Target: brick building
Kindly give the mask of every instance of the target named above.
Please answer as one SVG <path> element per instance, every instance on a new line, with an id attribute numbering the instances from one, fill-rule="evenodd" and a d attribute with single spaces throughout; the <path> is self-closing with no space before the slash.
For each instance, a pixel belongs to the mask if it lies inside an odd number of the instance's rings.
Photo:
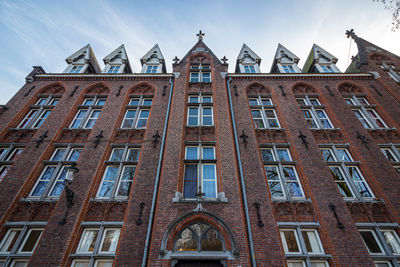
<path id="1" fill-rule="evenodd" d="M 0 262 L 5 266 L 262 266 L 320 267 L 335 266 L 399 266 L 400 258 L 399 224 L 400 220 L 400 58 L 348 31 L 347 35 L 355 40 L 359 51 L 344 74 L 335 65 L 337 59 L 318 45 L 313 46 L 303 68 L 297 65 L 299 58 L 282 45 L 278 46 L 269 74 L 260 70 L 261 57 L 244 44 L 236 61 L 235 73 L 229 73 L 226 58 L 220 59 L 205 45 L 201 31 L 197 42 L 182 59 L 174 58 L 173 72 L 167 73 L 164 59 L 158 44 L 141 58 L 142 72 L 133 73 L 123 44 L 104 58 L 105 67 L 102 71 L 89 44 L 66 59 L 67 66 L 63 73 L 47 73 L 38 65 L 26 78 L 26 83 L 8 103 L 0 108 Z"/>

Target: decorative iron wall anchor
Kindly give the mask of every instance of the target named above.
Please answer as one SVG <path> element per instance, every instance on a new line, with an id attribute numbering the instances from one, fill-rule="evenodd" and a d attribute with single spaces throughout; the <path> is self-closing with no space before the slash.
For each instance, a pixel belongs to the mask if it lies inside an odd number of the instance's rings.
<path id="1" fill-rule="evenodd" d="M 285 93 L 282 85 L 277 86 L 280 88 L 282 96 L 286 96 L 286 93 Z"/>
<path id="2" fill-rule="evenodd" d="M 94 142 L 95 146 L 95 148 L 97 147 L 100 142 L 100 140 L 104 137 L 103 134 L 103 130 L 101 130 L 100 134 L 99 134 L 94 138 L 96 138 Z"/>
<path id="3" fill-rule="evenodd" d="M 152 140 L 153 144 L 153 148 L 156 148 L 157 144 L 159 141 L 158 139 L 161 137 L 158 132 L 158 130 L 157 130 L 155 135 L 153 135 L 153 142 Z"/>
<path id="4" fill-rule="evenodd" d="M 141 202 L 139 205 L 140 210 L 139 217 L 136 221 L 136 225 L 138 225 L 138 226 L 142 224 L 143 224 L 142 215 L 143 210 L 146 205 L 144 202 Z"/>
<path id="5" fill-rule="evenodd" d="M 263 222 L 261 218 L 260 209 L 260 204 L 257 202 L 256 202 L 252 205 L 256 208 L 258 220 L 257 223 L 257 227 L 258 225 L 261 229 L 264 225 Z"/>
<path id="6" fill-rule="evenodd" d="M 236 97 L 240 95 L 238 93 L 237 90 L 237 86 L 235 85 L 233 86 L 234 92 L 234 94 Z"/>
<path id="7" fill-rule="evenodd" d="M 47 132 L 48 134 L 48 130 L 46 130 L 46 132 L 40 136 L 38 140 L 36 142 L 35 148 L 39 147 L 39 146 L 44 140 L 44 139 L 48 137 Z"/>
<path id="8" fill-rule="evenodd" d="M 24 95 L 24 97 L 28 96 L 30 93 L 36 86 L 32 86 Z"/>
<path id="9" fill-rule="evenodd" d="M 325 87 L 328 91 L 330 96 L 334 96 L 334 95 L 331 90 L 329 86 L 327 85 L 325 85 Z"/>
<path id="10" fill-rule="evenodd" d="M 299 129 L 299 133 L 300 133 L 298 137 L 299 138 L 303 141 L 302 142 L 305 146 L 308 151 L 308 144 L 309 144 L 307 140 L 307 136 L 303 135 L 301 131 Z"/>
<path id="11" fill-rule="evenodd" d="M 369 150 L 369 145 L 368 147 L 369 139 L 362 135 L 357 131 L 356 134 L 357 132 L 357 138 L 361 140 L 362 144 Z"/>
<path id="12" fill-rule="evenodd" d="M 242 135 L 241 133 L 240 138 L 242 138 L 242 143 L 244 144 L 245 148 L 246 149 L 247 149 L 247 145 L 248 141 L 247 140 L 248 137 L 245 133 L 243 129 L 242 131 Z"/>
<path id="13" fill-rule="evenodd" d="M 80 86 L 75 86 L 73 90 L 70 94 L 69 96 L 72 97 L 75 93 L 79 87 Z"/>
<path id="14" fill-rule="evenodd" d="M 119 88 L 119 89 L 116 95 L 117 97 L 120 96 L 121 90 L 123 88 L 122 84 Z"/>
<path id="15" fill-rule="evenodd" d="M 340 230 L 344 231 L 345 227 L 340 221 L 337 214 L 336 210 L 336 206 L 334 204 L 330 203 L 329 206 L 329 207 L 333 213 L 335 217 L 337 222 L 337 226 Z"/>
<path id="16" fill-rule="evenodd" d="M 168 86 L 164 85 L 163 88 L 162 96 L 165 96 L 166 95 L 166 91 L 167 87 Z"/>

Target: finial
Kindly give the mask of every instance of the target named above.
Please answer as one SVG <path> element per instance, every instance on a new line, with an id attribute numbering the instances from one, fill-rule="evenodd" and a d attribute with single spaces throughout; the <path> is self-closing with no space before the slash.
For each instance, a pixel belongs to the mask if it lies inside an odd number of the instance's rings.
<path id="1" fill-rule="evenodd" d="M 354 29 L 350 29 L 352 30 L 347 30 L 345 34 L 347 35 L 347 38 L 351 38 L 350 37 L 354 39 L 354 38 L 356 35 L 354 31 Z"/>
<path id="2" fill-rule="evenodd" d="M 223 61 L 223 64 L 227 64 L 228 58 L 227 60 L 226 56 L 225 56 L 220 60 Z"/>
<path id="3" fill-rule="evenodd" d="M 203 37 L 205 34 L 200 30 L 198 34 L 197 33 L 198 39 L 199 41 L 203 39 Z"/>
<path id="4" fill-rule="evenodd" d="M 176 56 L 175 56 L 174 60 L 173 58 L 174 64 L 178 64 L 178 63 L 180 59 Z"/>

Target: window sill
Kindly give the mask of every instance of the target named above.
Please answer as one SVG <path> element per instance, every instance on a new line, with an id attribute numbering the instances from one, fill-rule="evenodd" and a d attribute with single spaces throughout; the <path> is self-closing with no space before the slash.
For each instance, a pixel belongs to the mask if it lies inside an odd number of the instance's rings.
<path id="1" fill-rule="evenodd" d="M 368 199 L 344 199 L 345 203 L 351 204 L 362 203 L 384 203 L 384 200 L 380 198 L 372 198 Z"/>
<path id="2" fill-rule="evenodd" d="M 294 199 L 289 199 L 291 200 L 285 199 L 272 199 L 272 202 L 277 203 L 291 202 L 302 203 L 310 203 L 312 202 L 311 199 L 305 198 L 296 198 Z"/>
<path id="3" fill-rule="evenodd" d="M 332 259 L 332 255 L 328 254 L 285 254 L 285 259 L 304 259 L 309 258 L 313 260 L 323 260 Z"/>
<path id="4" fill-rule="evenodd" d="M 325 131 L 323 130 L 330 131 L 339 131 L 342 129 L 338 128 L 310 128 L 310 130 L 315 131 Z"/>
<path id="5" fill-rule="evenodd" d="M 203 198 L 202 201 L 204 203 L 227 203 L 228 201 L 229 200 L 225 197 L 225 193 L 223 192 L 218 192 L 218 193 L 216 198 Z M 196 199 L 187 199 L 183 198 L 183 194 L 180 192 L 175 192 L 175 196 L 172 198 L 172 202 L 175 203 L 198 203 L 198 200 Z"/>
<path id="6" fill-rule="evenodd" d="M 60 199 L 58 198 L 42 198 L 44 199 L 38 198 L 32 198 L 28 197 L 26 198 L 21 198 L 20 197 L 19 202 L 56 202 Z"/>
<path id="7" fill-rule="evenodd" d="M 274 131 L 285 131 L 285 128 L 255 128 L 256 131 L 268 131 L 266 130 L 271 131 L 271 130 Z"/>
<path id="8" fill-rule="evenodd" d="M 90 198 L 90 202 L 97 202 L 101 203 L 106 202 L 128 202 L 128 198 L 122 198 L 124 199 L 120 198 L 121 199 L 113 198 L 102 199 L 98 198 Z"/>
<path id="9" fill-rule="evenodd" d="M 397 128 L 392 128 L 386 127 L 388 128 L 371 128 L 367 129 L 366 127 L 366 130 L 371 131 L 385 130 L 388 131 L 397 131 Z"/>

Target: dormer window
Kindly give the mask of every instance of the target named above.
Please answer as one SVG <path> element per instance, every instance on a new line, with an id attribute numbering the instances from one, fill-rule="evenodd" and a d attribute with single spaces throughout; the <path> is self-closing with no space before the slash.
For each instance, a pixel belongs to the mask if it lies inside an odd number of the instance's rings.
<path id="1" fill-rule="evenodd" d="M 68 72 L 71 73 L 80 73 L 80 72 L 83 67 L 83 65 L 78 65 L 80 66 L 73 66 L 73 68 Z"/>
<path id="2" fill-rule="evenodd" d="M 282 66 L 285 73 L 295 73 L 295 71 L 292 65 L 285 64 L 283 65 Z"/>
<path id="3" fill-rule="evenodd" d="M 193 83 L 203 82 L 206 83 L 211 83 L 211 68 L 209 64 L 191 64 L 190 69 L 190 82 Z"/>
<path id="4" fill-rule="evenodd" d="M 335 72 L 330 65 L 320 65 L 320 66 L 323 71 L 323 72 L 328 73 L 333 73 Z"/>
<path id="5" fill-rule="evenodd" d="M 158 65 L 148 65 L 146 71 L 146 73 L 157 73 Z"/>
<path id="6" fill-rule="evenodd" d="M 255 67 L 252 65 L 244 65 L 245 74 L 246 73 L 255 73 L 256 71 L 255 72 Z"/>
<path id="7" fill-rule="evenodd" d="M 111 65 L 107 73 L 118 73 L 120 68 L 120 66 Z"/>

